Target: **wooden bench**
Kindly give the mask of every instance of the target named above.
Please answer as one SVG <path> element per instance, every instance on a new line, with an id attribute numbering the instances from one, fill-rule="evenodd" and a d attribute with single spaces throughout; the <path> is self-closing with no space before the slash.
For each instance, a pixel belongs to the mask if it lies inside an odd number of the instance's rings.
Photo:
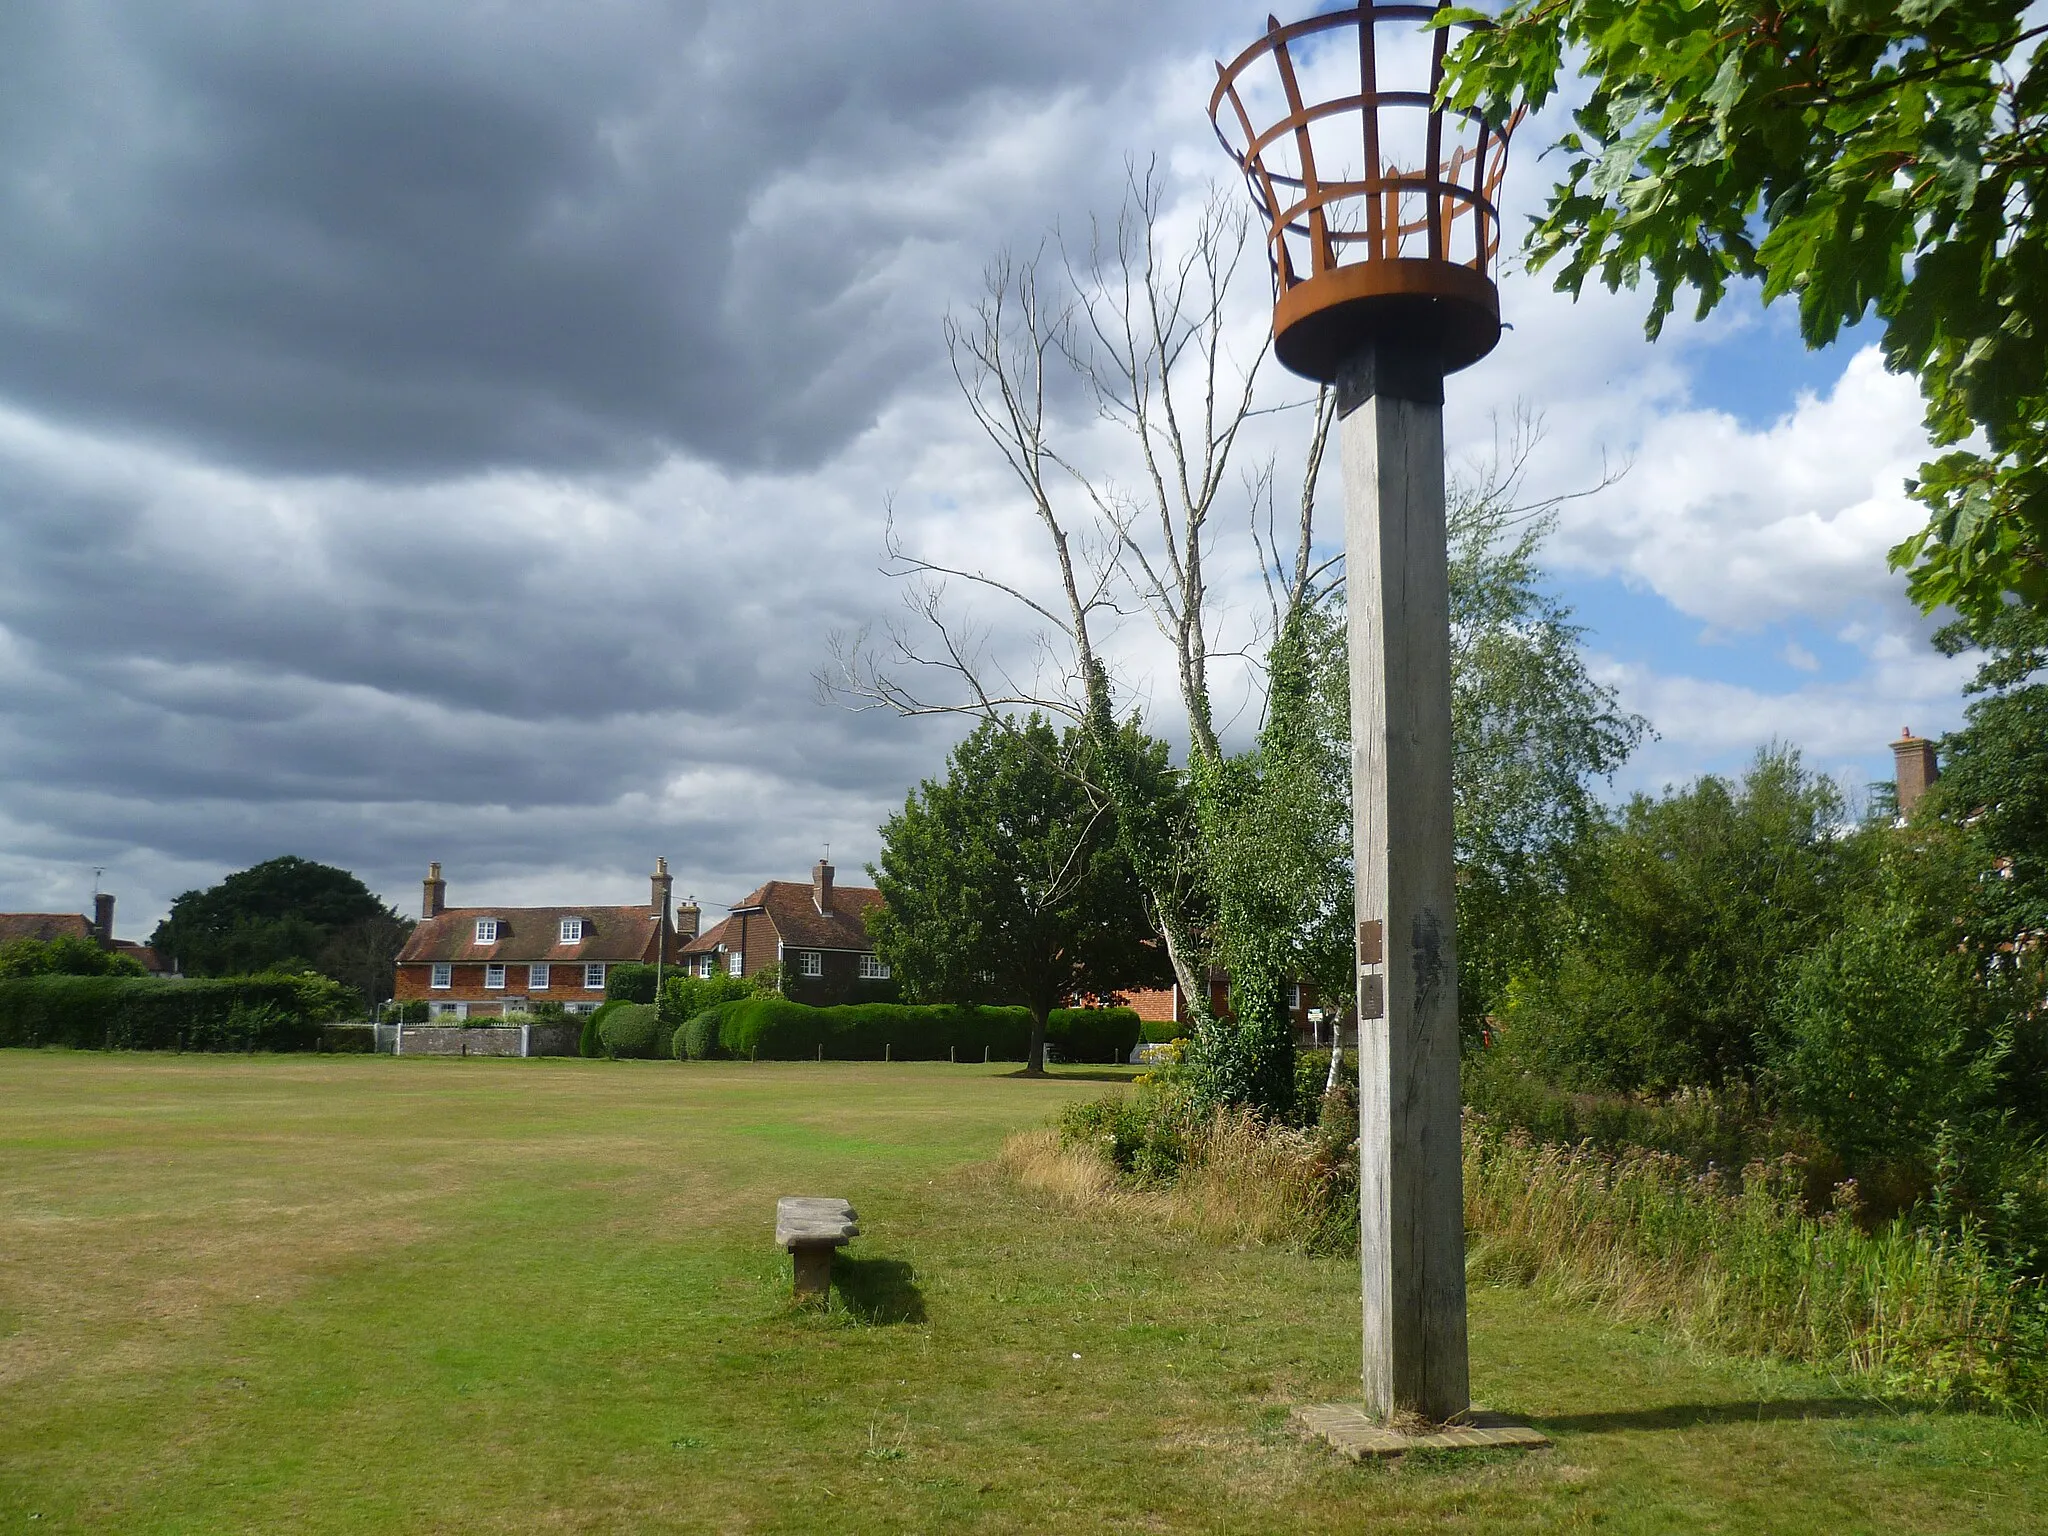
<path id="1" fill-rule="evenodd" d="M 796 1298 L 821 1297 L 829 1292 L 833 1251 L 859 1235 L 856 1213 L 846 1200 L 829 1197 L 782 1197 L 777 1204 L 776 1243 L 792 1254 L 794 1273 L 793 1293 Z"/>

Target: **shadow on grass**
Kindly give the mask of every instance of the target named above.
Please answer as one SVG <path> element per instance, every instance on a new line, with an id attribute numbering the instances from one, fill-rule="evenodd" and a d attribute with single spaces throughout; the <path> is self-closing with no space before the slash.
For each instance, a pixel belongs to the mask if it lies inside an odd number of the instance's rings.
<path id="1" fill-rule="evenodd" d="M 1892 1415 L 1894 1410 L 1875 1400 L 1851 1398 L 1792 1398 L 1760 1401 L 1675 1405 L 1635 1411 L 1532 1417 L 1526 1421 L 1547 1433 L 1607 1433 L 1634 1430 L 1677 1430 L 1708 1426 L 1771 1422 L 1837 1420 Z"/>
<path id="2" fill-rule="evenodd" d="M 1136 1069 L 1116 1069 L 1105 1066 L 1089 1070 L 1072 1070 L 1065 1066 L 1055 1066 L 1044 1073 L 1035 1076 L 1022 1068 L 1002 1075 L 1006 1079 L 1043 1081 L 1076 1081 L 1130 1083 L 1137 1074 Z"/>
<path id="3" fill-rule="evenodd" d="M 846 1310 L 861 1321 L 873 1325 L 912 1324 L 926 1322 L 927 1314 L 922 1293 L 915 1283 L 911 1264 L 891 1259 L 841 1256 L 833 1262 L 832 1284 Z"/>

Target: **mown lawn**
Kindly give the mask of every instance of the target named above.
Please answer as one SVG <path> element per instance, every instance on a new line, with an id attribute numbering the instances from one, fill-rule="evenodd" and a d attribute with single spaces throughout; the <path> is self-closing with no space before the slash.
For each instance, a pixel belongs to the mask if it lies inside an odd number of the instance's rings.
<path id="1" fill-rule="evenodd" d="M 1895 1413 L 1805 1373 L 1708 1360 L 1503 1288 L 1472 1295 L 1476 1395 L 1545 1426 L 1556 1448 L 1355 1468 L 1293 1437 L 1286 1405 L 1347 1395 L 1357 1355 L 1355 1271 L 1343 1261 L 1214 1248 L 1167 1230 L 1104 1227 L 1037 1207 L 988 1166 L 1003 1138 L 1101 1083 L 1023 1081 L 988 1067 L 119 1056 L 0 1051 L 0 1531 L 1099 1531 L 2018 1531 L 2048 1529 L 2048 1431 L 1969 1414 Z M 787 1261 L 769 1245 L 775 1195 L 844 1194 L 867 1228 L 829 1315 L 786 1306 Z"/>

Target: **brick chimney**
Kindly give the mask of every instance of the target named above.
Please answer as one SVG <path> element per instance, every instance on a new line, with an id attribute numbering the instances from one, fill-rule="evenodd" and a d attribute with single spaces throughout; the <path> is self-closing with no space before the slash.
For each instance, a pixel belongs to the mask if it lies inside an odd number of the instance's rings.
<path id="1" fill-rule="evenodd" d="M 1895 755 L 1897 808 L 1900 817 L 1907 817 L 1939 775 L 1934 742 L 1914 736 L 1908 727 L 1902 731 L 1902 737 L 1891 744 Z"/>
<path id="2" fill-rule="evenodd" d="M 108 893 L 95 893 L 94 902 L 93 937 L 103 947 L 112 945 L 113 940 L 113 921 L 115 897 Z"/>
<path id="3" fill-rule="evenodd" d="M 820 914 L 828 914 L 832 911 L 830 902 L 834 873 L 833 866 L 821 858 L 814 866 L 812 873 L 813 894 L 814 904 Z"/>
<path id="4" fill-rule="evenodd" d="M 650 905 L 652 912 L 660 917 L 664 923 L 668 923 L 671 904 L 672 882 L 665 856 L 659 856 L 651 881 Z"/>
<path id="5" fill-rule="evenodd" d="M 440 862 L 431 862 L 429 872 L 423 884 L 422 918 L 429 919 L 438 916 L 445 910 L 446 882 L 442 877 Z"/>
<path id="6" fill-rule="evenodd" d="M 701 910 L 694 897 L 690 895 L 677 907 L 674 921 L 676 934 L 684 941 L 694 939 L 700 931 Z"/>

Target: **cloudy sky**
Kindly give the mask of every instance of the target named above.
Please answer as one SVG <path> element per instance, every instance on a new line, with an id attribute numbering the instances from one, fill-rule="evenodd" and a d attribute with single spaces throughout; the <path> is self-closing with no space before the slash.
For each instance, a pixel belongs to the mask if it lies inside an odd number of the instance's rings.
<path id="1" fill-rule="evenodd" d="M 1021 503 L 976 437 L 948 372 L 941 319 L 973 299 L 984 263 L 1115 210 L 1129 159 L 1158 157 L 1178 227 L 1225 166 L 1203 115 L 1214 64 L 1256 34 L 1264 6 L 996 0 L 743 5 L 720 0 L 402 0 L 283 7 L 254 0 L 16 0 L 0 23 L 0 908 L 77 911 L 102 867 L 126 936 L 142 937 L 177 892 L 283 851 L 348 866 L 409 911 L 427 860 L 443 861 L 453 901 L 640 900 L 656 853 L 713 909 L 766 877 L 800 877 L 827 842 L 845 877 L 875 853 L 877 821 L 941 761 L 953 728 L 831 708 L 815 695 L 830 636 L 885 619 L 900 597 L 881 565 L 886 508 L 914 546 L 1043 571 Z M 1817 356 L 1749 294 L 1647 346 L 1635 296 L 1566 300 L 1512 269 L 1502 279 L 1511 332 L 1493 358 L 1449 386 L 1453 459 L 1479 454 L 1519 407 L 1546 422 L 1530 488 L 1565 493 L 1626 462 L 1621 482 L 1566 509 L 1548 567 L 1587 625 L 1598 666 L 1659 729 L 1621 788 L 1736 766 L 1772 736 L 1853 779 L 1889 777 L 1888 737 L 1953 725 L 1964 666 L 1934 654 L 1883 553 L 1918 522 L 1899 485 L 1924 447 L 1913 385 L 1884 375 L 1864 335 Z M 1549 177 L 1546 120 L 1518 140 L 1512 200 L 1533 207 Z M 1269 418 L 1257 451 L 1298 455 L 1301 412 Z M 1240 551 L 1224 601 L 1246 624 L 1257 606 Z"/>

